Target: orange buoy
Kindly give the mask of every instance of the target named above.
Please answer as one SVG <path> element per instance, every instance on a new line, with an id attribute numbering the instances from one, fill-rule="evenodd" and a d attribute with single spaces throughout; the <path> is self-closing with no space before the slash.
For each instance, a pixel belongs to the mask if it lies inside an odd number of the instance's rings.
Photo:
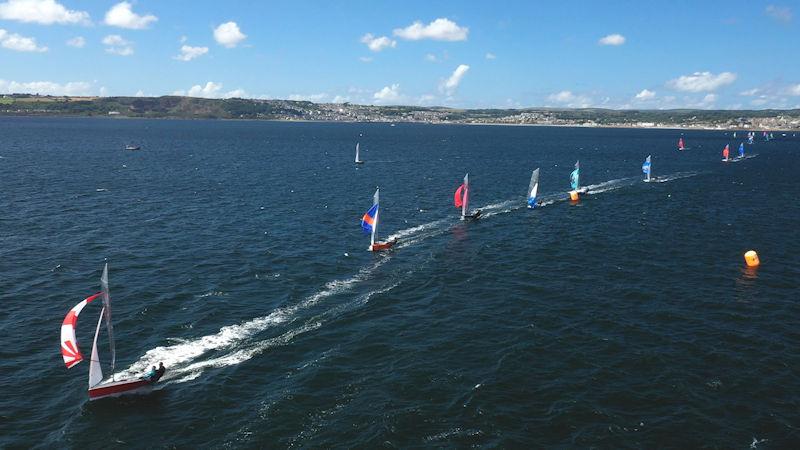
<path id="1" fill-rule="evenodd" d="M 760 265 L 759 257 L 758 256 L 757 252 L 753 250 L 749 250 L 744 254 L 744 258 L 746 263 L 748 267 L 756 267 Z"/>
<path id="2" fill-rule="evenodd" d="M 572 201 L 578 201 L 579 199 L 579 193 L 575 190 L 569 192 L 571 202 Z"/>

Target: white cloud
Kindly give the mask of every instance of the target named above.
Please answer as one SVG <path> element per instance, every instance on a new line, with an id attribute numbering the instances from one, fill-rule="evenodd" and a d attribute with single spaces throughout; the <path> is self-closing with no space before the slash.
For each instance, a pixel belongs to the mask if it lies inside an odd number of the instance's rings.
<path id="1" fill-rule="evenodd" d="M 366 44 L 371 51 L 375 52 L 379 52 L 387 48 L 396 48 L 396 41 L 389 38 L 385 36 L 377 37 L 373 36 L 371 33 L 367 33 L 361 38 L 360 42 Z"/>
<path id="2" fill-rule="evenodd" d="M 359 57 L 359 59 L 361 62 L 368 63 L 373 61 L 373 59 L 372 57 L 368 57 L 362 56 L 363 57 Z"/>
<path id="3" fill-rule="evenodd" d="M 194 47 L 186 45 L 182 45 L 180 50 L 181 52 L 180 54 L 174 57 L 174 59 L 182 61 L 189 61 L 205 54 L 209 51 L 208 47 Z"/>
<path id="4" fill-rule="evenodd" d="M 547 97 L 548 101 L 567 107 L 580 108 L 585 108 L 591 106 L 591 100 L 589 97 L 581 95 L 577 95 L 568 90 L 564 90 L 557 93 L 552 94 Z"/>
<path id="5" fill-rule="evenodd" d="M 800 83 L 790 86 L 787 91 L 789 95 L 796 96 L 800 96 Z"/>
<path id="6" fill-rule="evenodd" d="M 232 48 L 236 46 L 248 36 L 242 33 L 236 22 L 230 21 L 217 26 L 213 31 L 214 39 L 221 45 L 228 48 Z"/>
<path id="7" fill-rule="evenodd" d="M 79 36 L 70 39 L 65 43 L 69 46 L 78 48 L 82 48 L 85 46 L 86 42 L 85 38 Z"/>
<path id="8" fill-rule="evenodd" d="M 470 66 L 464 64 L 460 64 L 448 78 L 442 82 L 440 86 L 440 90 L 448 95 L 452 95 L 455 91 L 459 85 L 461 81 L 467 72 L 469 70 Z"/>
<path id="9" fill-rule="evenodd" d="M 350 97 L 347 96 L 337 95 L 332 99 L 331 103 L 345 103 L 350 101 Z"/>
<path id="10" fill-rule="evenodd" d="M 439 60 L 435 54 L 429 53 L 425 55 L 424 59 L 429 62 L 438 62 Z"/>
<path id="11" fill-rule="evenodd" d="M 107 53 L 120 55 L 121 56 L 128 56 L 134 54 L 133 43 L 126 40 L 119 35 L 108 35 L 103 38 L 102 43 L 107 46 L 105 50 Z"/>
<path id="12" fill-rule="evenodd" d="M 385 103 L 392 102 L 400 100 L 401 96 L 400 91 L 400 84 L 393 84 L 390 86 L 386 86 L 373 94 L 373 98 L 375 102 L 381 103 Z"/>
<path id="13" fill-rule="evenodd" d="M 61 84 L 49 81 L 17 82 L 0 79 L 0 93 L 6 94 L 19 93 L 27 93 L 48 95 L 86 96 L 91 95 L 92 86 L 90 82 L 69 82 L 65 84 Z"/>
<path id="14" fill-rule="evenodd" d="M 761 89 L 757 88 L 753 88 L 753 89 L 746 90 L 739 93 L 741 94 L 738 95 L 745 96 L 754 96 L 761 92 Z"/>
<path id="15" fill-rule="evenodd" d="M 3 29 L 0 29 L 0 46 L 7 49 L 22 52 L 45 52 L 49 49 L 43 46 L 41 47 L 37 44 L 35 38 L 25 37 L 15 33 L 10 33 Z"/>
<path id="16" fill-rule="evenodd" d="M 407 27 L 394 29 L 393 34 L 400 38 L 408 40 L 417 40 L 428 39 L 444 41 L 466 41 L 469 30 L 467 27 L 462 27 L 446 18 L 438 18 L 424 26 L 421 21 L 416 21 Z"/>
<path id="17" fill-rule="evenodd" d="M 656 92 L 648 90 L 649 89 L 644 89 L 638 93 L 635 97 L 636 99 L 641 100 L 650 100 L 656 97 Z"/>
<path id="18" fill-rule="evenodd" d="M 9 0 L 0 4 L 0 19 L 31 23 L 35 23 L 47 25 L 56 24 L 90 24 L 89 16 L 88 12 L 69 10 L 54 0 Z"/>
<path id="19" fill-rule="evenodd" d="M 485 59 L 489 60 L 493 60 L 496 59 L 496 55 L 494 53 L 488 52 L 485 55 Z"/>
<path id="20" fill-rule="evenodd" d="M 152 23 L 158 20 L 156 16 L 149 14 L 142 16 L 133 12 L 131 3 L 124 1 L 115 5 L 110 9 L 106 13 L 104 21 L 106 25 L 129 29 L 146 29 Z"/>
<path id="21" fill-rule="evenodd" d="M 626 38 L 620 34 L 611 34 L 601 38 L 598 42 L 600 45 L 604 45 L 617 46 L 622 45 L 626 42 Z"/>
<path id="22" fill-rule="evenodd" d="M 725 85 L 733 83 L 737 78 L 736 74 L 729 72 L 723 72 L 717 75 L 711 73 L 706 71 L 704 72 L 696 72 L 691 75 L 685 75 L 667 82 L 667 86 L 678 91 L 691 92 L 706 92 L 713 91 Z"/>
<path id="23" fill-rule="evenodd" d="M 421 96 L 420 96 L 416 103 L 419 105 L 430 105 L 434 103 L 436 101 L 437 97 L 433 95 L 429 94 L 425 94 Z"/>
<path id="24" fill-rule="evenodd" d="M 774 5 L 768 5 L 765 10 L 765 14 L 778 21 L 782 22 L 787 23 L 791 21 L 793 16 L 790 8 L 786 7 L 782 7 Z"/>
<path id="25" fill-rule="evenodd" d="M 227 92 L 222 92 L 223 84 L 210 81 L 203 85 L 193 85 L 188 91 L 180 90 L 174 91 L 172 95 L 205 98 L 234 98 L 232 97 L 243 98 L 248 94 L 242 89 L 237 89 Z"/>

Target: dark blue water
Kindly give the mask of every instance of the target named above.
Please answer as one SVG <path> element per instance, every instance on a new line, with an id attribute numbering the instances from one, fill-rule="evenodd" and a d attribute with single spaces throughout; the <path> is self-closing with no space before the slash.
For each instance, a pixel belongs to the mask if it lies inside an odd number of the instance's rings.
<path id="1" fill-rule="evenodd" d="M 690 151 L 676 152 L 677 131 L 470 126 L 4 118 L 0 122 L 0 447 L 174 446 L 181 447 L 326 447 L 493 446 L 782 448 L 800 442 L 799 307 L 800 244 L 797 239 L 800 138 L 784 137 L 747 147 L 756 157 L 730 165 L 719 162 L 723 145 L 739 146 L 722 131 L 685 132 Z M 87 363 L 65 370 L 59 351 L 59 327 L 68 309 L 96 290 L 105 258 L 109 261 L 119 372 L 137 375 L 160 360 L 169 368 L 160 389 L 144 396 L 87 402 Z M 382 189 L 381 236 L 401 238 L 394 252 L 371 255 L 358 223 L 377 185 Z M 478 223 L 460 223 L 452 194 L 467 170 L 472 183 L 472 203 L 486 214 Z M 565 200 L 569 173 L 578 157 L 591 194 L 576 205 Z M 531 170 L 540 166 L 543 209 L 522 209 Z M 80 317 L 78 339 L 87 355 L 99 306 L 91 304 Z M 642 184 L 640 166 L 649 153 L 659 183 Z M 756 248 L 763 263 L 757 270 L 745 270 L 742 253 Z M 352 165 L 355 141 L 361 141 L 363 166 Z M 139 153 L 121 150 L 130 141 L 143 146 Z"/>

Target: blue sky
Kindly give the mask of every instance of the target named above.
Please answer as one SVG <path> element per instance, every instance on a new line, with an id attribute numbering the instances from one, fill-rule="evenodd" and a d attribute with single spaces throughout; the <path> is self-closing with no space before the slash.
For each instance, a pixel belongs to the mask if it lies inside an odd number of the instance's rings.
<path id="1" fill-rule="evenodd" d="M 289 2 L 142 0 L 128 2 L 65 0 L 0 0 L 0 93 L 23 92 L 82 95 L 188 95 L 210 97 L 282 98 L 375 104 L 440 105 L 458 107 L 517 107 L 540 106 L 635 108 L 800 108 L 799 2 L 719 1 L 565 1 L 551 2 L 517 1 L 472 2 L 458 1 L 295 1 Z"/>

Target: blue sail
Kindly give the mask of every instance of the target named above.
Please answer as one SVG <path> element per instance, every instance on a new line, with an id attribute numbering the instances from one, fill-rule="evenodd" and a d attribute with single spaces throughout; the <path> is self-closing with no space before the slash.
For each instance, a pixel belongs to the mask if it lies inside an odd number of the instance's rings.
<path id="1" fill-rule="evenodd" d="M 744 147 L 744 143 L 740 143 L 739 150 L 739 157 L 744 157 L 745 152 Z"/>
<path id="2" fill-rule="evenodd" d="M 644 162 L 642 166 L 642 170 L 644 174 L 649 175 L 651 170 L 651 156 L 649 155 Z"/>
<path id="3" fill-rule="evenodd" d="M 580 171 L 579 161 L 577 161 L 575 165 L 575 170 L 570 174 L 570 178 L 571 186 L 573 190 L 577 190 L 579 187 L 579 177 L 580 175 L 579 171 Z"/>

